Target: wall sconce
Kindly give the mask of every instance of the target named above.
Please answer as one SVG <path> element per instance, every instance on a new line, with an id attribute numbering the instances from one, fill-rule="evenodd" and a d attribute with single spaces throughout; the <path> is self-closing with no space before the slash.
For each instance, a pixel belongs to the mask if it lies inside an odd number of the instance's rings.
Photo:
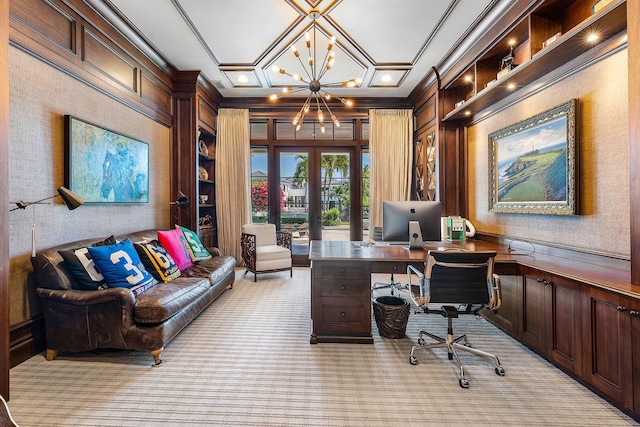
<path id="1" fill-rule="evenodd" d="M 42 202 L 59 196 L 70 211 L 84 204 L 84 199 L 63 186 L 60 186 L 57 190 L 58 194 L 48 197 L 32 202 L 26 202 L 22 201 L 16 202 L 10 202 L 17 206 L 9 210 L 12 211 L 19 209 L 25 209 L 29 206 L 35 204 L 43 204 Z"/>
<path id="2" fill-rule="evenodd" d="M 189 207 L 190 203 L 189 199 L 188 198 L 183 192 L 179 191 L 177 193 L 177 199 L 176 201 L 172 201 L 168 204 L 173 205 L 175 205 L 180 208 L 185 208 Z"/>
<path id="3" fill-rule="evenodd" d="M 41 202 L 60 196 L 63 201 L 69 210 L 73 210 L 84 204 L 84 199 L 63 186 L 59 186 L 57 190 L 58 194 L 32 202 L 26 202 L 22 201 L 16 202 L 10 202 L 16 205 L 16 207 L 10 209 L 10 211 L 21 209 L 25 210 L 28 206 L 36 204 L 45 204 Z M 35 222 L 32 227 L 31 239 L 32 247 L 31 257 L 36 257 L 35 232 Z"/>

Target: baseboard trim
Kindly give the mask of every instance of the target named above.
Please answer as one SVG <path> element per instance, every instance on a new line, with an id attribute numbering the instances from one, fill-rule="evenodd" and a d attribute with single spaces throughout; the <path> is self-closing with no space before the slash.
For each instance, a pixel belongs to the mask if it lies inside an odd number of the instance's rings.
<path id="1" fill-rule="evenodd" d="M 16 366 L 24 361 L 46 349 L 46 338 L 44 320 L 43 315 L 39 315 L 33 318 L 11 326 L 10 331 L 10 368 Z"/>

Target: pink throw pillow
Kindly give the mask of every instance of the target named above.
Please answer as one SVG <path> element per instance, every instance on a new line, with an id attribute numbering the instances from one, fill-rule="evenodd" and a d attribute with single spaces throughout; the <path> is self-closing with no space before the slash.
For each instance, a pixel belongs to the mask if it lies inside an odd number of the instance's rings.
<path id="1" fill-rule="evenodd" d="M 158 231 L 158 241 L 171 256 L 174 260 L 180 271 L 182 271 L 193 266 L 191 258 L 188 251 L 187 244 L 185 240 L 184 235 L 180 229 L 172 229 L 174 230 L 162 231 Z"/>

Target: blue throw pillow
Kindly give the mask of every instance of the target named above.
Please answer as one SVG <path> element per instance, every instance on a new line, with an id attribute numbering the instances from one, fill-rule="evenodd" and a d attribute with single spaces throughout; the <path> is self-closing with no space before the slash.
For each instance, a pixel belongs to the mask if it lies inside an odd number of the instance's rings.
<path id="1" fill-rule="evenodd" d="M 86 247 L 69 250 L 58 251 L 64 261 L 64 264 L 74 279 L 72 286 L 74 289 L 89 290 L 102 290 L 108 288 L 106 281 L 102 275 L 97 270 Z M 103 241 L 97 242 L 90 246 L 97 246 L 112 245 L 117 242 L 113 235 Z"/>
<path id="2" fill-rule="evenodd" d="M 147 285 L 156 281 L 150 273 L 146 270 L 137 253 L 130 239 L 126 238 L 122 242 L 112 245 L 97 247 L 89 247 L 88 250 L 98 270 L 104 277 L 110 287 L 124 287 L 129 288 L 138 285 Z"/>

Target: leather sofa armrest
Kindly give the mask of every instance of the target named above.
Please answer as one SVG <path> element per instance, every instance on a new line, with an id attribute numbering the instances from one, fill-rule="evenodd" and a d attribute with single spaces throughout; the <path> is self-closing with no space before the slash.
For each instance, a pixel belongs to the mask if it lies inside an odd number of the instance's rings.
<path id="1" fill-rule="evenodd" d="M 37 293 L 40 298 L 52 299 L 72 305 L 95 305 L 113 301 L 120 301 L 122 306 L 132 310 L 135 303 L 135 299 L 132 293 L 127 288 L 112 288 L 96 291 L 72 290 L 60 290 L 44 288 L 37 288 Z"/>
<path id="2" fill-rule="evenodd" d="M 133 310 L 135 303 L 135 298 L 129 289 L 123 288 L 112 288 L 96 291 L 72 290 L 59 290 L 43 288 L 37 288 L 36 291 L 45 306 L 46 304 L 45 300 L 50 300 L 58 304 L 62 304 L 70 306 L 83 307 L 96 306 L 116 302 L 120 306 L 121 320 L 120 329 L 124 334 L 133 324 Z M 72 312 L 76 312 L 75 308 Z M 80 319 L 72 319 L 77 321 Z"/>
<path id="3" fill-rule="evenodd" d="M 207 251 L 214 257 L 217 257 L 222 255 L 222 254 L 219 248 L 215 247 L 206 247 Z"/>

